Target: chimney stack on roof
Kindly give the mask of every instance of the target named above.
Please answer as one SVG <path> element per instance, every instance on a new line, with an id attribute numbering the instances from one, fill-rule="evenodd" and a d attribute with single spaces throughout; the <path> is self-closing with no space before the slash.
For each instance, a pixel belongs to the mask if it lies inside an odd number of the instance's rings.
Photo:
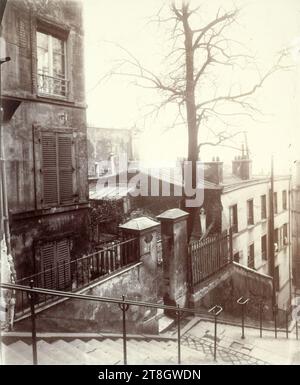
<path id="1" fill-rule="evenodd" d="M 221 162 L 219 156 L 212 158 L 212 161 L 208 162 L 204 162 L 204 179 L 213 183 L 219 184 L 223 182 L 223 162 Z"/>

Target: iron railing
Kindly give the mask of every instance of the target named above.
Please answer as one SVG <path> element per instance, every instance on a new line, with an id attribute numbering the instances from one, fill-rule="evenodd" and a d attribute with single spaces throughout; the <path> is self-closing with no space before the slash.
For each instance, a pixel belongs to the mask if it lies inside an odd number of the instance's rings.
<path id="1" fill-rule="evenodd" d="M 139 261 L 137 238 L 132 238 L 122 241 L 114 241 L 108 246 L 103 245 L 100 250 L 69 262 L 63 261 L 54 265 L 35 274 L 21 278 L 16 281 L 17 284 L 28 286 L 33 282 L 34 287 L 57 290 L 76 291 L 89 285 L 93 282 L 116 271 Z M 16 311 L 19 316 L 29 311 L 29 305 L 28 297 L 22 292 L 18 292 L 16 298 Z M 39 300 L 40 306 L 53 300 L 53 296 L 39 296 Z"/>
<path id="2" fill-rule="evenodd" d="M 223 233 L 215 235 L 199 241 L 194 241 L 189 245 L 190 277 L 190 282 L 191 290 L 194 291 L 196 286 L 197 285 L 217 272 L 232 261 L 232 238 L 231 240 L 232 230 L 228 232 L 224 231 Z"/>
<path id="3" fill-rule="evenodd" d="M 63 97 L 67 97 L 69 92 L 69 80 L 66 79 L 61 77 L 55 77 L 47 75 L 42 73 L 38 73 L 38 92 L 43 94 Z"/>
<path id="4" fill-rule="evenodd" d="M 181 320 L 184 315 L 191 314 L 206 319 L 210 319 L 215 322 L 214 333 L 214 348 L 213 352 L 214 360 L 217 360 L 217 317 L 220 323 L 225 323 L 236 326 L 235 324 L 220 319 L 220 315 L 223 309 L 220 305 L 214 305 L 206 312 L 178 306 L 164 305 L 153 303 L 138 301 L 128 300 L 122 295 L 122 299 L 105 297 L 101 297 L 83 294 L 78 294 L 69 292 L 65 292 L 47 289 L 34 288 L 32 280 L 30 287 L 15 284 L 5 283 L 0 283 L 0 288 L 6 290 L 11 290 L 15 292 L 23 291 L 28 296 L 30 304 L 31 316 L 31 330 L 33 360 L 33 364 L 38 364 L 38 359 L 36 325 L 36 308 L 39 296 L 52 296 L 58 298 L 85 300 L 106 303 L 116 304 L 122 312 L 122 327 L 123 349 L 123 362 L 127 365 L 127 322 L 126 313 L 130 306 L 146 307 L 156 309 L 161 309 L 173 312 L 176 316 L 177 324 L 177 340 L 178 364 L 182 362 L 181 355 Z M 262 337 L 262 331 L 265 330 L 271 331 L 271 328 L 263 328 L 262 324 L 263 303 L 261 303 L 260 324 L 260 337 Z M 245 338 L 244 330 L 245 326 L 254 329 L 253 325 L 246 325 L 242 320 L 242 325 L 243 329 L 241 338 Z M 295 320 L 296 339 L 298 340 L 298 320 Z M 287 323 L 286 330 L 279 329 L 285 333 L 288 339 L 289 328 Z M 242 300 L 241 298 L 236 301 L 244 306 L 246 300 Z M 291 308 L 286 310 L 287 315 L 291 314 Z M 277 330 L 275 325 L 275 337 L 277 337 Z M 288 322 L 288 315 L 285 320 Z M 252 299 L 247 298 L 247 302 Z"/>

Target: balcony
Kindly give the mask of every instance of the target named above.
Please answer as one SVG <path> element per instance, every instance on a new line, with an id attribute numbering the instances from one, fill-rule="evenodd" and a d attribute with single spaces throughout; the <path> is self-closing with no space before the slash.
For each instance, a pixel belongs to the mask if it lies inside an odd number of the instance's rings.
<path id="1" fill-rule="evenodd" d="M 38 93 L 41 94 L 51 96 L 67 98 L 69 91 L 69 80 L 66 79 L 62 77 L 55 77 L 47 75 L 42 73 L 38 73 Z"/>

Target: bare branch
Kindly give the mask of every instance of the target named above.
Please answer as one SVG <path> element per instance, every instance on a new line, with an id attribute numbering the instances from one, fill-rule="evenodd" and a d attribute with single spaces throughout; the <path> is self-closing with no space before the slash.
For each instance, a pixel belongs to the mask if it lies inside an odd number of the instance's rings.
<path id="1" fill-rule="evenodd" d="M 201 147 L 209 145 L 210 146 L 218 146 L 222 143 L 239 135 L 245 132 L 246 131 L 240 131 L 236 132 L 233 134 L 225 135 L 225 132 L 223 131 L 217 134 L 218 137 L 218 140 L 215 142 L 202 142 L 198 144 L 198 151 L 200 151 Z"/>

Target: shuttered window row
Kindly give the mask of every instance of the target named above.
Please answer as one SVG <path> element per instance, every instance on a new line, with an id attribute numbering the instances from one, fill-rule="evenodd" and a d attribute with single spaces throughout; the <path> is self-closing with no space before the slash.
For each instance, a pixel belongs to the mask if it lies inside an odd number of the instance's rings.
<path id="1" fill-rule="evenodd" d="M 41 136 L 42 164 L 41 163 L 42 185 L 42 202 L 43 206 L 66 204 L 76 201 L 76 196 L 74 191 L 75 181 L 75 165 L 74 146 L 72 138 L 72 134 L 61 133 L 43 132 Z"/>

